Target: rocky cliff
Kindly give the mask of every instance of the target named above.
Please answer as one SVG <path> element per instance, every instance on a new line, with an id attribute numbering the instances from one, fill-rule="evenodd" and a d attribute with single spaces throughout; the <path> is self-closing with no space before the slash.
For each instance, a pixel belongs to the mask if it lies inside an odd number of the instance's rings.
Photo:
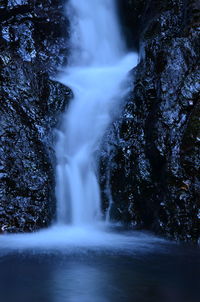
<path id="1" fill-rule="evenodd" d="M 57 124 L 59 115 L 64 109 L 71 92 L 53 79 L 58 67 L 62 65 L 66 59 L 67 53 L 67 31 L 67 21 L 63 15 L 63 5 L 57 0 L 42 1 L 14 0 L 4 1 L 0 0 L 0 78 L 1 83 L 0 110 L 1 125 L 0 132 L 1 141 L 0 146 L 0 179 L 1 183 L 0 190 L 0 232 L 32 231 L 48 225 L 55 216 L 54 169 L 55 158 L 53 147 L 53 129 Z"/>
<path id="2" fill-rule="evenodd" d="M 127 100 L 122 114 L 113 124 L 106 134 L 102 146 L 102 155 L 100 168 L 102 192 L 105 209 L 111 201 L 110 217 L 116 220 L 125 221 L 137 228 L 149 229 L 176 239 L 196 241 L 200 235 L 200 97 L 200 5 L 199 1 L 166 0 L 162 1 L 151 0 L 147 1 L 120 1 L 120 10 L 123 17 L 124 32 L 127 33 L 129 45 L 139 50 L 140 58 L 140 63 L 132 72 L 132 92 Z M 131 29 L 134 28 L 133 37 Z"/>

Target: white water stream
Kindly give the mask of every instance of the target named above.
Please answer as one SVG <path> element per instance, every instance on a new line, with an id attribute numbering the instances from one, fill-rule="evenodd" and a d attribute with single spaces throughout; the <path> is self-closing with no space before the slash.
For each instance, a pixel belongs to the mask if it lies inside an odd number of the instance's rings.
<path id="1" fill-rule="evenodd" d="M 69 58 L 69 63 L 59 79 L 59 81 L 72 89 L 74 96 L 69 107 L 63 117 L 62 126 L 59 132 L 58 142 L 56 147 L 57 161 L 57 184 L 56 188 L 58 208 L 57 209 L 57 217 L 58 223 L 76 225 L 90 225 L 99 222 L 101 218 L 101 210 L 100 193 L 97 175 L 97 164 L 95 160 L 95 153 L 104 134 L 106 129 L 111 122 L 113 117 L 113 112 L 117 112 L 120 107 L 121 102 L 127 92 L 127 88 L 125 84 L 127 80 L 129 70 L 135 66 L 137 62 L 137 55 L 133 53 L 127 53 L 120 31 L 117 16 L 115 4 L 115 0 L 69 0 L 67 8 L 70 19 L 70 37 L 71 54 Z"/>

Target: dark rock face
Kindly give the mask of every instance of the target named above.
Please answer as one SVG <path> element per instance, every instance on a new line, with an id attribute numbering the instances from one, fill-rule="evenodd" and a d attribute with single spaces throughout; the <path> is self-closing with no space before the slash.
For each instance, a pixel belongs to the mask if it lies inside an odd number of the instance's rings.
<path id="1" fill-rule="evenodd" d="M 119 119 L 115 121 L 106 134 L 102 146 L 102 152 L 100 168 L 100 178 L 105 210 L 108 206 L 108 201 L 112 202 L 110 214 L 113 219 L 129 223 L 137 228 L 146 228 L 176 239 L 197 241 L 200 235 L 200 95 L 200 12 L 199 1 L 183 1 L 179 0 L 159 1 L 154 0 L 144 1 L 129 0 L 120 2 L 120 9 L 127 15 L 123 20 L 124 28 L 128 28 L 134 25 L 136 34 L 141 38 L 133 40 L 132 46 L 139 49 L 141 59 L 139 65 L 132 71 L 133 87 L 122 114 Z"/>
<path id="2" fill-rule="evenodd" d="M 1 140 L 0 149 L 1 158 L 0 169 L 0 232 L 32 231 L 50 224 L 55 215 L 55 194 L 54 167 L 55 159 L 53 147 L 54 134 L 52 130 L 57 124 L 59 114 L 64 110 L 66 103 L 70 96 L 70 91 L 65 87 L 53 79 L 57 68 L 65 63 L 67 52 L 67 31 L 67 21 L 63 16 L 63 6 L 60 0 L 37 1 L 17 0 L 0 1 L 0 66 L 1 70 L 0 75 L 1 84 L 0 111 L 1 122 L 0 133 Z"/>

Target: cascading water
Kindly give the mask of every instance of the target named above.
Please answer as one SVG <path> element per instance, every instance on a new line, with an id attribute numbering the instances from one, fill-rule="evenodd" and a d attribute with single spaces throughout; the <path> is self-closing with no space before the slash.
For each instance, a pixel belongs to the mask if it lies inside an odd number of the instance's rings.
<path id="1" fill-rule="evenodd" d="M 56 190 L 58 207 L 57 208 L 57 217 L 58 223 L 76 225 L 93 224 L 101 220 L 100 193 L 96 172 L 95 152 L 107 127 L 112 120 L 112 111 L 119 107 L 120 101 L 127 91 L 126 86 L 123 85 L 127 78 L 128 72 L 137 62 L 137 54 L 127 54 L 119 28 L 114 0 L 69 0 L 67 6 L 70 19 L 71 39 L 70 37 L 71 54 L 69 58 L 68 65 L 58 80 L 72 89 L 74 96 L 69 107 L 63 117 L 62 126 L 58 133 L 58 140 L 56 148 L 57 160 L 57 181 Z"/>

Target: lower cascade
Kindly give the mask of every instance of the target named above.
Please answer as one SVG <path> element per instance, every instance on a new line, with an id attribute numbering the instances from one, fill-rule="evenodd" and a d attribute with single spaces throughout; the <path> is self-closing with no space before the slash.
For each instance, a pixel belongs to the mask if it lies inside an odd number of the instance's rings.
<path id="1" fill-rule="evenodd" d="M 117 14 L 114 0 L 70 0 L 67 4 L 67 12 L 70 16 L 70 43 L 71 51 L 68 62 L 68 66 L 64 69 L 58 80 L 72 90 L 74 96 L 70 104 L 62 118 L 62 124 L 58 134 L 58 139 L 56 147 L 57 163 L 56 180 L 57 210 L 57 220 L 58 224 L 69 224 L 75 226 L 96 224 L 101 221 L 102 217 L 101 211 L 100 192 L 97 174 L 97 160 L 95 155 L 105 131 L 120 108 L 120 104 L 127 93 L 126 82 L 128 78 L 128 73 L 137 63 L 137 55 L 134 53 L 127 53 L 120 30 L 117 18 Z"/>

